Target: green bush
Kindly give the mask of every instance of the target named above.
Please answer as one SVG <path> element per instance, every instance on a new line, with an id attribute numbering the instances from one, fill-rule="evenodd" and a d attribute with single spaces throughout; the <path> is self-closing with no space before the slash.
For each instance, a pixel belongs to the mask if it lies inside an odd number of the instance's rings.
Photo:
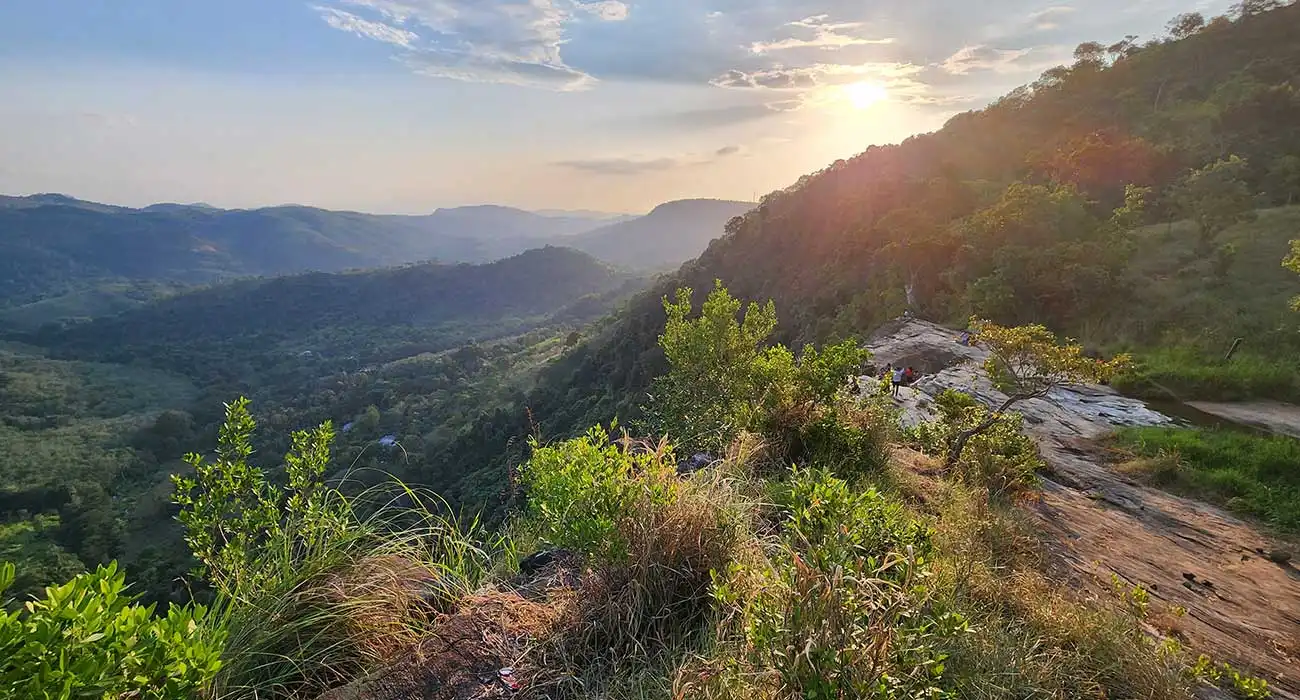
<path id="1" fill-rule="evenodd" d="M 806 557 L 811 564 L 829 570 L 864 559 L 882 560 L 891 553 L 906 552 L 923 560 L 930 552 L 930 534 L 927 528 L 910 516 L 900 503 L 887 499 L 875 489 L 857 490 L 847 482 L 822 469 L 796 469 L 788 483 L 777 486 L 774 500 L 786 518 L 784 532 L 788 544 Z"/>
<path id="2" fill-rule="evenodd" d="M 224 626 L 210 610 L 202 606 L 171 606 L 165 616 L 155 615 L 154 605 L 142 606 L 126 590 L 125 578 L 114 563 L 77 576 L 65 584 L 47 588 L 44 597 L 30 601 L 16 611 L 0 614 L 0 696 L 16 698 L 117 698 L 182 699 L 197 696 L 220 671 L 226 635 Z M 0 564 L 0 597 L 15 580 L 15 567 L 8 563 Z"/>
<path id="3" fill-rule="evenodd" d="M 988 431 L 971 437 L 956 467 L 956 475 L 968 482 L 986 487 L 993 493 L 1013 492 L 1030 488 L 1037 484 L 1036 471 L 1044 466 L 1034 441 L 1022 433 L 1023 419 L 1018 413 L 1002 414 Z M 948 389 L 936 396 L 935 405 L 938 413 L 936 420 L 923 423 L 905 431 L 906 438 L 913 447 L 931 455 L 945 455 L 954 436 L 963 430 L 980 423 L 989 415 L 989 409 L 970 395 Z"/>
<path id="4" fill-rule="evenodd" d="M 382 485 L 351 497 L 325 484 L 322 477 L 330 467 L 330 425 L 294 433 L 284 465 L 285 486 L 274 485 L 265 471 L 249 463 L 256 425 L 243 398 L 229 404 L 214 461 L 190 455 L 195 477 L 177 479 L 176 499 L 187 538 L 223 604 L 228 643 L 210 692 L 224 700 L 313 696 L 369 672 L 414 647 L 427 629 L 429 616 L 458 602 L 485 578 L 500 542 L 480 542 L 476 522 L 467 526 L 445 516 L 446 504 L 400 484 Z"/>
<path id="5" fill-rule="evenodd" d="M 209 580 L 226 595 L 238 596 L 266 588 L 292 569 L 265 552 L 285 551 L 290 544 L 305 553 L 346 532 L 352 514 L 347 501 L 320 483 L 329 463 L 333 429 L 328 422 L 311 431 L 299 431 L 292 434 L 292 450 L 285 456 L 286 489 L 273 485 L 262 470 L 249 464 L 256 425 L 248 409 L 249 401 L 242 397 L 226 406 L 226 420 L 220 429 L 216 460 L 209 461 L 194 453 L 185 458 L 195 472 L 195 477 L 172 476 L 176 488 L 173 498 L 181 510 L 178 518 L 186 528 L 186 540 Z"/>
<path id="6" fill-rule="evenodd" d="M 620 560 L 627 555 L 628 544 L 621 523 L 639 501 L 645 498 L 652 505 L 666 503 L 675 497 L 679 486 L 671 449 L 664 442 L 654 450 L 631 450 L 627 442 L 611 443 L 606 430 L 596 425 L 582 437 L 545 448 L 532 440 L 533 455 L 521 471 L 521 480 L 527 494 L 529 515 L 544 537 L 556 545 L 608 560 Z"/>
<path id="7" fill-rule="evenodd" d="M 890 443 L 891 433 L 896 430 L 897 420 L 882 407 L 869 402 L 863 403 L 847 400 L 833 410 L 822 411 L 801 428 L 800 440 L 804 448 L 803 461 L 831 469 L 838 476 L 848 479 L 884 472 L 891 460 Z"/>
<path id="8" fill-rule="evenodd" d="M 716 580 L 714 593 L 721 606 L 739 620 L 746 649 L 758 666 L 772 668 L 786 693 L 811 698 L 941 698 L 945 655 L 940 649 L 941 640 L 966 630 L 964 618 L 935 609 L 926 581 L 931 575 L 925 558 L 931 550 L 929 530 L 908 516 L 902 507 L 873 490 L 858 492 L 826 471 L 797 471 L 777 500 L 786 515 L 782 545 L 767 568 L 754 575 L 734 565 Z"/>
<path id="9" fill-rule="evenodd" d="M 850 340 L 821 349 L 806 345 L 798 359 L 783 345 L 765 345 L 778 324 L 773 303 L 751 304 L 741 316 L 742 301 L 733 298 L 719 280 L 703 305 L 698 318 L 692 318 L 692 289 L 679 288 L 675 301 L 663 300 L 668 320 L 659 341 L 669 363 L 669 372 L 655 380 L 650 390 L 650 401 L 644 409 L 651 432 L 667 436 L 684 448 L 719 453 L 743 431 L 767 433 L 784 443 L 786 432 L 817 407 L 827 407 L 869 354 Z M 794 425 L 787 418 L 795 416 Z"/>

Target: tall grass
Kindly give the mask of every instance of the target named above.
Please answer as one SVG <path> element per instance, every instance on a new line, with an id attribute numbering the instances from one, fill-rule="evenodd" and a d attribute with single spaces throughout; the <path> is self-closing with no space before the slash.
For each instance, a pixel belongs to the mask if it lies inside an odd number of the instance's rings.
<path id="1" fill-rule="evenodd" d="M 1228 362 L 1190 347 L 1166 347 L 1137 354 L 1137 363 L 1132 370 L 1116 378 L 1114 384 L 1120 391 L 1143 398 L 1162 399 L 1231 401 L 1267 398 L 1286 401 L 1300 401 L 1300 364 L 1291 359 L 1270 358 L 1248 352 L 1237 354 Z"/>
<path id="2" fill-rule="evenodd" d="M 1027 515 L 980 492 L 960 485 L 945 485 L 934 505 L 936 528 L 936 597 L 940 604 L 963 612 L 971 622 L 968 633 L 947 638 L 950 688 L 963 698 L 1101 697 L 1190 698 L 1195 684 L 1186 671 L 1186 659 L 1159 653 L 1159 643 L 1145 632 L 1143 620 L 1112 598 L 1075 594 L 1047 575 L 1049 563 Z"/>
<path id="3" fill-rule="evenodd" d="M 262 562 L 272 570 L 264 587 L 219 597 L 217 605 L 229 634 L 223 665 L 212 690 L 213 697 L 236 700 L 312 696 L 392 662 L 396 656 L 415 647 L 428 632 L 434 617 L 477 589 L 491 570 L 494 557 L 510 545 L 502 538 L 487 535 L 475 522 L 459 522 L 438 498 L 395 482 L 351 498 L 335 491 L 329 497 L 343 501 L 335 505 L 349 514 L 369 513 L 351 518 L 328 538 L 300 539 L 262 552 Z"/>
<path id="4" fill-rule="evenodd" d="M 1122 429 L 1116 435 L 1118 443 L 1139 458 L 1121 466 L 1129 471 L 1149 476 L 1156 484 L 1172 491 L 1221 504 L 1236 512 L 1258 518 L 1284 532 L 1300 533 L 1300 441 L 1288 437 L 1259 435 L 1237 431 L 1149 427 Z"/>

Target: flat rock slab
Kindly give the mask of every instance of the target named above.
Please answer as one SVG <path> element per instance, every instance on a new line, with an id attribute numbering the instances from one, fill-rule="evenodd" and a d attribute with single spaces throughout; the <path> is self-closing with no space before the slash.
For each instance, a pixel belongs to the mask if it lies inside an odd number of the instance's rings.
<path id="1" fill-rule="evenodd" d="M 1300 406 L 1281 402 L 1263 401 L 1261 402 L 1241 402 L 1227 403 L 1205 402 L 1189 402 L 1188 405 L 1205 413 L 1291 437 L 1300 438 Z"/>
<path id="2" fill-rule="evenodd" d="M 1046 399 L 1021 402 L 1012 409 L 1024 415 L 1026 432 L 1035 438 L 1051 471 L 1033 508 L 1062 558 L 1076 570 L 1072 585 L 1098 587 L 1112 572 L 1131 585 L 1142 584 L 1150 591 L 1154 610 L 1173 604 L 1187 608 L 1187 615 L 1177 621 L 1177 631 L 1196 649 L 1266 677 L 1278 698 L 1300 698 L 1300 571 L 1292 564 L 1277 564 L 1262 554 L 1277 547 L 1262 531 L 1218 508 L 1151 488 L 1116 473 L 1095 440 L 1119 426 L 1172 424 L 1174 420 L 1104 386 L 1083 386 L 1055 393 Z M 913 366 L 925 374 L 896 398 L 906 425 L 929 419 L 934 396 L 949 387 L 970 394 L 989 405 L 998 405 L 1006 397 L 992 386 L 981 367 L 987 351 L 958 344 L 960 332 L 920 320 L 893 323 L 868 343 L 879 366 L 889 363 Z M 868 389 L 874 378 L 860 378 L 859 383 Z M 1281 413 L 1275 406 L 1267 414 L 1275 419 Z M 1300 430 L 1300 408 L 1293 415 Z"/>

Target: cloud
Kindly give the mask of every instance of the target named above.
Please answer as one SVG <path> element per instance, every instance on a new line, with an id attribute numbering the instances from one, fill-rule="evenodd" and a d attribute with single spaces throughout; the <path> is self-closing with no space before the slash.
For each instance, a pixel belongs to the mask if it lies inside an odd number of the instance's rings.
<path id="1" fill-rule="evenodd" d="M 1031 13 L 1028 17 L 1029 26 L 1033 29 L 1043 31 L 1058 29 L 1063 18 L 1075 12 L 1075 8 L 1070 6 L 1053 6 Z"/>
<path id="2" fill-rule="evenodd" d="M 751 44 L 750 49 L 754 54 L 763 54 L 775 51 L 786 51 L 798 49 L 811 49 L 834 50 L 852 46 L 860 46 L 876 44 L 890 44 L 894 42 L 894 38 L 871 39 L 852 34 L 866 26 L 861 22 L 831 22 L 829 15 L 822 14 L 787 23 L 786 27 L 803 36 L 794 36 L 772 41 L 759 41 Z"/>
<path id="3" fill-rule="evenodd" d="M 745 149 L 738 145 L 729 145 L 720 148 L 708 155 L 687 154 L 678 156 L 650 158 L 640 157 L 609 157 L 569 160 L 554 162 L 555 166 L 587 173 L 610 176 L 633 176 L 704 165 L 742 153 Z"/>
<path id="4" fill-rule="evenodd" d="M 976 95 L 989 99 L 1019 82 L 1028 82 L 1059 59 L 1056 45 L 1103 35 L 1112 23 L 1107 14 L 1075 11 L 1072 0 L 1001 0 L 989 3 L 867 3 L 855 0 L 308 0 L 321 6 L 323 19 L 338 29 L 391 44 L 400 63 L 421 74 L 458 80 L 509 83 L 558 90 L 582 90 L 606 81 L 642 81 L 723 88 L 739 92 L 780 94 L 779 99 L 754 99 L 743 105 L 736 94 L 692 111 L 646 114 L 647 123 L 686 128 L 709 128 L 763 118 L 774 113 L 821 105 L 836 86 L 867 81 L 884 86 L 893 102 L 940 107 L 971 103 Z"/>
<path id="5" fill-rule="evenodd" d="M 954 75 L 967 75 L 974 72 L 983 71 L 1008 72 L 1017 70 L 1016 63 L 1030 53 L 1030 49 L 1000 49 L 982 45 L 963 47 L 939 64 L 940 69 Z"/>
<path id="6" fill-rule="evenodd" d="M 562 90 L 582 89 L 594 83 L 592 76 L 567 64 L 562 55 L 566 26 L 584 16 L 611 23 L 628 19 L 629 7 L 619 0 L 583 2 L 576 0 L 332 0 L 356 11 L 352 13 L 335 7 L 317 6 L 326 22 L 334 28 L 397 46 L 399 60 L 419 74 L 456 80 L 505 83 Z"/>
<path id="7" fill-rule="evenodd" d="M 617 176 L 639 175 L 647 173 L 676 169 L 684 164 L 679 160 L 675 158 L 642 159 L 638 158 L 595 158 L 561 161 L 553 164 L 560 167 L 595 174 Z"/>
<path id="8" fill-rule="evenodd" d="M 581 3 L 577 5 L 577 9 L 591 14 L 605 21 L 622 21 L 627 19 L 629 15 L 629 9 L 626 4 L 618 0 L 604 0 L 597 2 Z"/>
<path id="9" fill-rule="evenodd" d="M 844 64 L 823 63 L 797 67 L 779 66 L 775 68 L 747 73 L 737 69 L 730 70 L 713 79 L 710 83 L 718 87 L 746 89 L 801 90 L 828 85 L 839 85 L 872 79 L 878 82 L 891 82 L 921 72 L 924 67 L 901 63 L 878 63 Z"/>
<path id="10" fill-rule="evenodd" d="M 749 73 L 735 69 L 729 70 L 710 82 L 717 87 L 783 89 L 789 90 L 816 87 L 818 67 L 814 66 L 789 68 L 779 66 L 775 68 Z"/>
<path id="11" fill-rule="evenodd" d="M 667 127 L 675 129 L 705 129 L 721 127 L 757 120 L 772 115 L 773 110 L 761 102 L 755 103 L 653 113 L 634 120 L 637 127 Z M 620 117 L 620 122 L 626 120 Z"/>
<path id="12" fill-rule="evenodd" d="M 95 112 L 81 112 L 76 115 L 77 119 L 96 128 L 108 129 L 135 128 L 139 123 L 135 116 L 128 114 L 114 114 Z"/>
<path id="13" fill-rule="evenodd" d="M 315 6 L 316 10 L 320 12 L 327 24 L 333 28 L 367 38 L 404 47 L 408 47 L 419 38 L 414 32 L 389 25 L 383 22 L 367 20 L 349 12 L 329 7 Z"/>

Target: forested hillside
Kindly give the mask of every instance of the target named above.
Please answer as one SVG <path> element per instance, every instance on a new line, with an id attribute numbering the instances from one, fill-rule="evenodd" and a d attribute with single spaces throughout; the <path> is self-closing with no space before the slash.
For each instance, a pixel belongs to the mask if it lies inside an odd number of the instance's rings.
<path id="1" fill-rule="evenodd" d="M 1139 368 L 1123 380 L 1141 387 L 1152 373 L 1183 398 L 1271 394 L 1279 398 L 1300 397 L 1300 334 L 1287 302 L 1297 281 L 1281 264 L 1300 219 L 1300 170 L 1300 47 L 1300 6 L 1248 2 L 1236 18 L 1183 15 L 1170 22 L 1170 36 L 1151 42 L 1084 43 L 1072 65 L 1053 69 L 985 109 L 956 116 L 941 130 L 892 146 L 874 147 L 767 196 L 698 258 L 636 299 L 612 327 L 545 374 L 526 404 L 548 435 L 560 436 L 612 415 L 634 416 L 650 379 L 664 368 L 655 340 L 664 321 L 660 299 L 678 285 L 707 290 L 717 278 L 744 299 L 774 299 L 782 320 L 777 337 L 792 344 L 863 335 L 908 308 L 928 319 L 961 323 L 973 313 L 1007 323 L 1039 322 L 1078 337 L 1094 349 L 1130 349 L 1138 352 Z M 449 472 L 466 474 L 453 493 L 467 497 L 486 492 L 487 475 L 523 453 L 499 454 L 502 443 L 530 429 L 522 405 L 506 422 L 489 421 L 448 453 Z M 1231 367 L 1216 365 L 1234 339 L 1246 340 Z"/>
<path id="2" fill-rule="evenodd" d="M 0 557 L 22 565 L 16 592 L 25 593 L 112 558 L 121 560 L 143 593 L 158 599 L 188 595 L 174 580 L 192 565 L 167 507 L 168 475 L 183 468 L 182 454 L 212 445 L 223 403 L 240 394 L 256 399 L 278 432 L 330 420 L 349 427 L 336 443 L 350 466 L 394 473 L 439 471 L 439 450 L 479 419 L 521 399 L 538 367 L 559 357 L 578 341 L 577 329 L 610 311 L 617 302 L 641 288 L 644 283 L 571 249 L 544 248 L 486 265 L 419 265 L 356 273 L 315 273 L 265 280 L 247 280 L 176 295 L 115 316 L 0 344 Z M 393 443 L 379 450 L 376 442 L 387 434 Z M 269 455 L 289 447 L 276 441 Z"/>

